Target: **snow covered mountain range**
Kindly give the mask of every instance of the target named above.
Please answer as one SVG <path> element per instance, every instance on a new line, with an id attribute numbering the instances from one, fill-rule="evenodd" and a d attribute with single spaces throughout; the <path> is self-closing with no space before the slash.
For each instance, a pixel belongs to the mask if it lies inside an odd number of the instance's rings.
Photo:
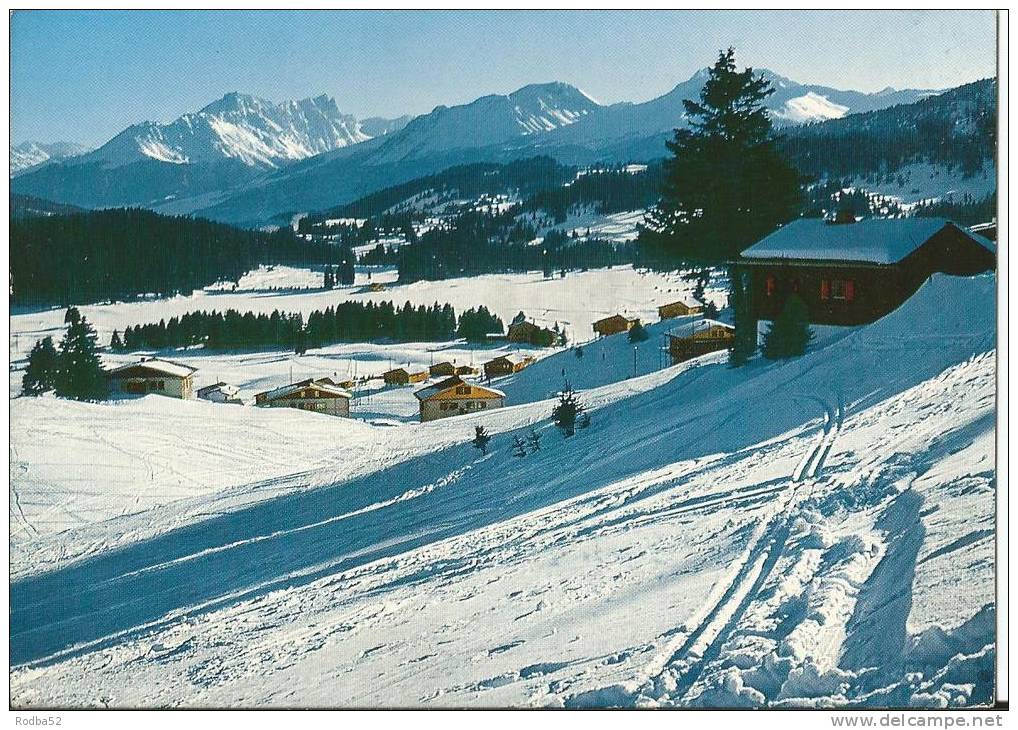
<path id="1" fill-rule="evenodd" d="M 196 213 L 231 222 L 258 225 L 285 211 L 319 209 L 462 162 L 499 160 L 546 153 L 563 161 L 583 163 L 608 159 L 650 159 L 664 154 L 663 141 L 684 119 L 683 99 L 697 98 L 707 73 L 701 70 L 666 94 L 646 102 L 603 105 L 575 87 L 559 82 L 528 85 L 510 94 L 485 96 L 465 105 L 442 106 L 415 118 L 359 120 L 342 112 L 330 96 L 276 103 L 233 92 L 200 110 L 166 124 L 150 122 L 133 125 L 96 150 L 16 176 L 14 192 L 87 207 L 138 205 L 172 213 Z M 873 94 L 802 84 L 763 69 L 776 91 L 767 101 L 776 124 L 784 126 L 825 120 L 915 101 L 938 92 L 919 90 L 886 90 Z"/>
<path id="2" fill-rule="evenodd" d="M 88 149 L 81 145 L 67 142 L 43 143 L 28 141 L 18 144 L 10 144 L 10 175 L 14 175 L 52 161 L 56 161 L 84 153 Z"/>
<path id="3" fill-rule="evenodd" d="M 106 166 L 123 166 L 146 158 L 172 164 L 201 163 L 225 158 L 237 160 L 251 167 L 272 168 L 289 161 L 298 160 L 371 139 L 354 116 L 340 112 L 334 99 L 325 95 L 297 101 L 287 101 L 277 104 L 253 96 L 232 92 L 195 113 L 187 114 L 168 124 L 146 122 L 129 127 L 98 149 L 74 161 L 82 163 L 97 161 Z"/>

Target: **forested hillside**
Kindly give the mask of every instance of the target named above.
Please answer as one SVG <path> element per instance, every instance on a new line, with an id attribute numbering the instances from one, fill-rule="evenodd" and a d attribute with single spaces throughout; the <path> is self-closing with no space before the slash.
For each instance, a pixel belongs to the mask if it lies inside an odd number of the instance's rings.
<path id="1" fill-rule="evenodd" d="M 65 215 L 74 213 L 83 212 L 82 208 L 68 204 L 58 203 L 29 195 L 11 194 L 10 199 L 10 214 L 12 218 L 20 218 L 55 215 Z"/>
<path id="2" fill-rule="evenodd" d="M 450 193 L 462 198 L 474 198 L 484 194 L 519 193 L 523 195 L 560 186 L 574 178 L 575 169 L 558 163 L 550 157 L 535 157 L 506 163 L 479 163 L 454 166 L 435 174 L 425 176 L 369 194 L 353 202 L 313 214 L 302 220 L 302 224 L 312 224 L 332 218 L 377 216 L 423 193 Z"/>
<path id="3" fill-rule="evenodd" d="M 783 130 L 780 147 L 802 174 L 813 179 L 856 176 L 878 172 L 890 173 L 912 162 L 925 161 L 973 174 L 996 155 L 996 103 L 997 87 L 995 79 L 985 79 L 913 103 Z"/>
<path id="4" fill-rule="evenodd" d="M 239 229 L 202 219 L 164 216 L 138 209 L 119 209 L 11 220 L 10 234 L 11 301 L 18 304 L 59 304 L 101 301 L 145 294 L 171 295 L 200 288 L 222 279 L 234 279 L 260 263 L 329 263 L 334 248 L 298 239 L 289 229 L 271 233 Z"/>

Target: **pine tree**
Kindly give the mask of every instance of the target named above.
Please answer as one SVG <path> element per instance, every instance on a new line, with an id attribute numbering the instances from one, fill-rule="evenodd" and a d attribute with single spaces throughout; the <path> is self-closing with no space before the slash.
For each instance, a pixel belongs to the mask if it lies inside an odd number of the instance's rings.
<path id="1" fill-rule="evenodd" d="M 566 437 L 574 436 L 577 417 L 584 411 L 583 405 L 579 402 L 575 393 L 567 383 L 565 390 L 560 394 L 558 403 L 552 413 L 552 418 L 555 423 L 563 432 Z"/>
<path id="2" fill-rule="evenodd" d="M 518 435 L 515 435 L 513 441 L 513 455 L 520 458 L 527 456 L 526 443 L 522 437 Z"/>
<path id="3" fill-rule="evenodd" d="M 482 451 L 482 454 L 486 454 L 486 448 L 492 437 L 488 434 L 483 426 L 475 426 L 475 435 L 471 442 L 474 447 Z"/>
<path id="4" fill-rule="evenodd" d="M 124 344 L 117 330 L 114 330 L 111 337 L 110 349 L 114 351 L 119 351 L 124 349 Z"/>
<path id="5" fill-rule="evenodd" d="M 723 50 L 709 72 L 698 101 L 683 100 L 690 127 L 676 130 L 673 140 L 666 143 L 673 156 L 665 161 L 665 179 L 660 200 L 641 239 L 649 257 L 702 266 L 724 265 L 736 259 L 742 250 L 794 216 L 799 200 L 799 175 L 779 154 L 772 138 L 772 125 L 763 101 L 774 91 L 765 77 L 755 75 L 752 67 L 737 72 L 734 49 Z M 756 348 L 755 326 L 751 319 L 745 279 L 730 270 L 730 302 L 736 317 L 736 340 L 732 363 L 741 364 Z"/>
<path id="6" fill-rule="evenodd" d="M 528 447 L 533 454 L 541 450 L 540 443 L 541 435 L 532 428 L 531 429 L 526 438 Z"/>
<path id="7" fill-rule="evenodd" d="M 763 355 L 769 359 L 786 359 L 803 355 L 814 335 L 809 327 L 809 314 L 807 304 L 795 293 L 788 295 L 782 310 L 765 337 L 763 348 Z"/>
<path id="8" fill-rule="evenodd" d="M 77 307 L 71 306 L 65 311 L 64 322 L 66 324 L 75 324 L 82 318 Z"/>
<path id="9" fill-rule="evenodd" d="M 96 332 L 83 316 L 71 323 L 61 342 L 60 348 L 55 386 L 57 395 L 82 400 L 97 400 L 103 398 L 106 393 L 105 374 L 98 355 L 96 343 Z"/>
<path id="10" fill-rule="evenodd" d="M 636 343 L 645 341 L 650 337 L 641 322 L 637 321 L 629 331 L 628 334 L 628 338 L 631 343 Z"/>
<path id="11" fill-rule="evenodd" d="M 30 353 L 27 366 L 22 381 L 22 392 L 27 395 L 34 395 L 54 389 L 56 383 L 58 364 L 58 356 L 51 337 L 47 337 L 37 342 Z"/>
<path id="12" fill-rule="evenodd" d="M 341 262 L 337 267 L 337 274 L 340 284 L 344 286 L 350 286 L 354 284 L 356 275 L 355 270 L 356 256 L 349 247 L 345 247 L 342 253 L 342 258 Z"/>

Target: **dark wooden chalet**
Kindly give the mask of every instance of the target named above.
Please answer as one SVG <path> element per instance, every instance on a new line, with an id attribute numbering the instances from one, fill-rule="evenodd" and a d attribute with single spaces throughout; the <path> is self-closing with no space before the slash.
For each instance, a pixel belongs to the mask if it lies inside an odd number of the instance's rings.
<path id="1" fill-rule="evenodd" d="M 869 219 L 856 222 L 834 223 L 819 219 L 800 219 L 781 228 L 744 251 L 736 264 L 750 288 L 749 304 L 754 320 L 773 320 L 779 315 L 789 294 L 796 293 L 804 300 L 809 310 L 811 323 L 822 325 L 858 325 L 875 321 L 900 306 L 934 273 L 968 276 L 995 269 L 997 248 L 993 242 L 949 221 L 933 218 L 907 218 L 903 219 Z"/>
<path id="2" fill-rule="evenodd" d="M 669 332 L 669 352 L 673 365 L 678 363 L 713 352 L 730 349 L 734 346 L 735 329 L 732 325 L 712 319 L 702 319 L 685 325 Z"/>
<path id="3" fill-rule="evenodd" d="M 428 371 L 420 371 L 416 372 L 412 371 L 407 368 L 396 368 L 383 373 L 383 378 L 384 384 L 391 385 L 404 385 L 412 383 L 422 382 L 428 378 Z"/>

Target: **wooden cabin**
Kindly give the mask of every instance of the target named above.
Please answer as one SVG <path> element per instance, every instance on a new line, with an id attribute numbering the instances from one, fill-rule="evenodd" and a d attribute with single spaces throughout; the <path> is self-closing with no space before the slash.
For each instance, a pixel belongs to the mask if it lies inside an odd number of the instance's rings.
<path id="1" fill-rule="evenodd" d="M 664 320 L 678 317 L 702 314 L 704 311 L 704 304 L 691 296 L 677 301 L 658 307 L 658 311 L 659 319 Z"/>
<path id="2" fill-rule="evenodd" d="M 446 361 L 431 365 L 429 368 L 429 375 L 433 377 L 438 376 L 452 376 L 457 374 L 455 365 L 450 362 Z"/>
<path id="3" fill-rule="evenodd" d="M 510 324 L 507 330 L 506 338 L 509 342 L 546 347 L 554 345 L 560 338 L 559 333 L 526 320 L 522 320 Z"/>
<path id="4" fill-rule="evenodd" d="M 524 321 L 513 322 L 507 329 L 507 334 L 506 339 L 511 342 L 518 343 L 529 343 L 531 339 L 541 328 L 533 322 L 522 320 Z"/>
<path id="5" fill-rule="evenodd" d="M 668 334 L 669 340 L 669 352 L 673 365 L 712 352 L 730 349 L 734 345 L 735 333 L 735 328 L 727 323 L 709 319 L 702 319 L 688 324 Z"/>
<path id="6" fill-rule="evenodd" d="M 469 413 L 503 407 L 505 402 L 505 394 L 498 390 L 465 381 L 457 375 L 420 390 L 415 393 L 420 405 L 420 420 L 424 422 Z"/>
<path id="7" fill-rule="evenodd" d="M 222 403 L 239 404 L 242 402 L 238 396 L 239 390 L 237 386 L 220 381 L 214 384 L 207 385 L 197 390 L 197 397 L 202 400 L 207 400 L 213 402 Z"/>
<path id="8" fill-rule="evenodd" d="M 476 368 L 472 366 L 459 366 L 455 368 L 455 375 L 460 376 L 475 376 L 480 374 L 480 371 Z"/>
<path id="9" fill-rule="evenodd" d="M 405 385 L 413 383 L 421 382 L 427 379 L 428 375 L 428 371 L 413 372 L 405 368 L 396 368 L 383 373 L 383 381 L 388 385 Z"/>
<path id="10" fill-rule="evenodd" d="M 156 358 L 143 358 L 140 362 L 121 366 L 110 371 L 107 375 L 110 394 L 115 397 L 134 397 L 147 395 L 152 393 L 182 399 L 191 399 L 194 395 L 194 375 L 196 369 L 186 365 Z"/>
<path id="11" fill-rule="evenodd" d="M 309 379 L 257 394 L 255 398 L 256 405 L 262 407 L 285 407 L 349 418 L 351 393 L 335 384 L 328 377 L 319 379 Z"/>
<path id="12" fill-rule="evenodd" d="M 627 332 L 640 320 L 636 319 L 629 319 L 621 315 L 616 314 L 593 323 L 593 330 L 600 336 L 606 336 Z"/>
<path id="13" fill-rule="evenodd" d="M 905 218 L 834 222 L 817 219 L 800 219 L 784 226 L 744 251 L 735 265 L 748 284 L 751 321 L 774 320 L 782 311 L 786 298 L 793 292 L 802 298 L 808 308 L 812 325 L 858 325 L 873 322 L 903 304 L 934 272 L 967 277 L 996 268 L 996 245 L 991 241 L 947 220 L 935 218 Z"/>
<path id="14" fill-rule="evenodd" d="M 483 367 L 485 376 L 489 378 L 516 373 L 525 368 L 534 362 L 534 358 L 530 356 L 516 353 L 511 353 L 497 357 L 484 363 Z"/>

